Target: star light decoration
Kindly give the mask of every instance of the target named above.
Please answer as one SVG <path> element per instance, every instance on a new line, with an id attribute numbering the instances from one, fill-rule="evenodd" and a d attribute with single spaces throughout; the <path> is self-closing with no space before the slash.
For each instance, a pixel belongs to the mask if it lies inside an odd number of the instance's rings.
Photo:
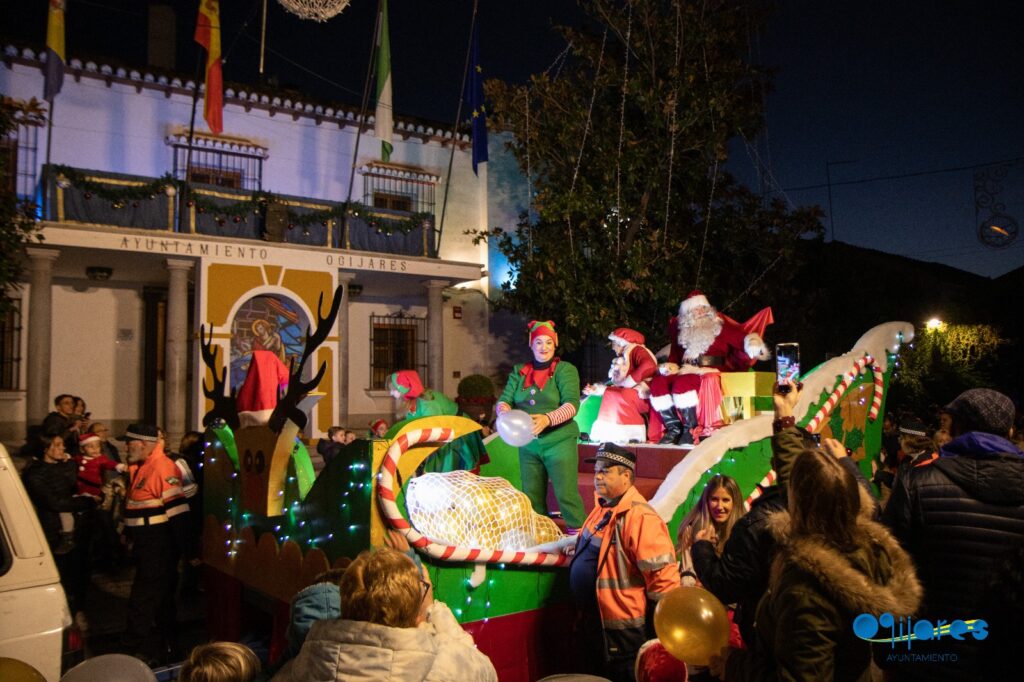
<path id="1" fill-rule="evenodd" d="M 278 0 L 279 4 L 288 11 L 302 18 L 319 22 L 325 22 L 342 12 L 349 4 L 349 0 Z"/>

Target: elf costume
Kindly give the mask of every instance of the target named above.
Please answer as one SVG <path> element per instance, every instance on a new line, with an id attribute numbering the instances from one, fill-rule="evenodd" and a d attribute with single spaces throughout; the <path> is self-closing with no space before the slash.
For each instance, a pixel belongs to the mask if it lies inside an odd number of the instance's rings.
<path id="1" fill-rule="evenodd" d="M 405 402 L 406 412 L 404 419 L 413 419 L 430 416 L 452 416 L 457 414 L 458 410 L 457 405 L 449 398 L 439 391 L 424 388 L 418 374 L 415 370 L 401 370 L 390 375 L 387 384 L 389 390 L 397 391 Z"/>
<path id="2" fill-rule="evenodd" d="M 578 465 L 577 442 L 580 430 L 573 419 L 579 407 L 580 385 L 577 369 L 571 364 L 556 357 L 547 362 L 532 361 L 514 366 L 496 407 L 498 414 L 514 408 L 524 411 L 531 415 L 547 415 L 551 424 L 527 445 L 519 448 L 523 492 L 528 496 L 535 512 L 546 515 L 547 484 L 550 479 L 563 518 L 570 528 L 579 528 L 586 517 L 578 486 Z M 541 336 L 549 336 L 557 346 L 557 335 L 552 321 L 531 321 L 529 326 L 531 350 L 534 340 Z"/>
<path id="3" fill-rule="evenodd" d="M 388 389 L 399 394 L 403 400 L 406 408 L 405 421 L 432 416 L 455 416 L 458 412 L 458 407 L 453 401 L 441 392 L 424 387 L 417 372 L 413 370 L 401 370 L 390 375 L 387 382 Z M 481 463 L 486 455 L 486 450 L 478 432 L 474 432 L 440 447 L 425 460 L 418 472 L 423 473 L 463 470 L 478 472 Z"/>

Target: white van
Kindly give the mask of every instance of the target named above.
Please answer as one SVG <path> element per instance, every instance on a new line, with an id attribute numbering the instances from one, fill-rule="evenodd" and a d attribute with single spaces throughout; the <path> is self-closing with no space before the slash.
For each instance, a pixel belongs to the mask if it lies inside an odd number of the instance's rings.
<path id="1" fill-rule="evenodd" d="M 19 473 L 5 447 L 0 443 L 0 657 L 14 658 L 33 666 L 50 682 L 59 682 L 63 666 L 72 665 L 83 657 L 82 633 L 74 625 L 57 569 L 32 504 L 21 481 Z"/>

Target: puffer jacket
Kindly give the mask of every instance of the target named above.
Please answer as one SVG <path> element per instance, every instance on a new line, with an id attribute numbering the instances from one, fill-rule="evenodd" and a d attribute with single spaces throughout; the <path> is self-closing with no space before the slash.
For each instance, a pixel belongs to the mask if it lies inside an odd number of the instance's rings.
<path id="1" fill-rule="evenodd" d="M 77 482 L 78 468 L 76 463 L 70 459 L 62 462 L 48 463 L 40 459 L 35 459 L 21 472 L 22 480 L 28 494 L 33 503 L 44 534 L 51 548 L 58 546 L 61 530 L 60 513 L 86 511 L 95 507 L 95 501 L 90 497 L 77 495 Z"/>
<path id="2" fill-rule="evenodd" d="M 914 560 L 926 592 L 923 606 L 915 616 L 932 621 L 985 618 L 981 605 L 993 601 L 986 588 L 1000 560 L 1024 541 L 1024 453 L 1005 438 L 981 432 L 968 432 L 945 445 L 938 458 L 922 460 L 898 479 L 882 518 Z M 958 661 L 937 666 L 908 665 L 899 671 L 900 679 L 975 679 L 976 666 L 986 657 L 986 643 L 967 635 L 962 642 L 945 636 L 938 641 L 914 643 L 914 653 L 955 653 Z"/>
<path id="3" fill-rule="evenodd" d="M 752 650 L 734 650 L 727 660 L 725 680 L 843 681 L 870 680 L 871 644 L 853 634 L 852 622 L 859 614 L 868 613 L 878 616 L 886 612 L 898 617 L 911 615 L 920 603 L 922 589 L 909 556 L 898 544 L 886 527 L 870 520 L 873 509 L 871 496 L 861 489 L 862 511 L 857 523 L 864 532 L 859 545 L 846 553 L 814 538 L 791 539 L 789 513 L 781 512 L 772 515 L 766 526 L 778 548 L 772 564 L 769 587 L 757 610 L 757 644 Z"/>
<path id="4" fill-rule="evenodd" d="M 428 614 L 427 621 L 415 628 L 396 628 L 363 621 L 339 620 L 319 621 L 313 624 L 297 658 L 290 662 L 273 678 L 274 682 L 448 682 L 455 680 L 470 682 L 496 682 L 497 674 L 489 659 L 476 649 L 471 636 L 461 628 L 448 607 L 441 602 L 434 602 Z"/>

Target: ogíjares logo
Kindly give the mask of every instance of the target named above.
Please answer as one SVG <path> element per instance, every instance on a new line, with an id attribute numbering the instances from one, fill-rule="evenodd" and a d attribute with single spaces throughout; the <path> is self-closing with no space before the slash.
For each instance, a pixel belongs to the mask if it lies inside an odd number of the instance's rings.
<path id="1" fill-rule="evenodd" d="M 978 641 L 984 640 L 988 635 L 988 624 L 984 619 L 958 620 L 951 621 L 939 620 L 934 624 L 927 620 L 913 621 L 911 617 L 897 618 L 887 612 L 877 617 L 871 614 L 864 613 L 856 617 L 853 622 L 853 631 L 861 639 L 875 643 L 889 642 L 894 649 L 897 642 L 906 643 L 908 650 L 912 649 L 912 642 L 918 641 L 942 640 L 945 636 L 962 642 L 968 634 Z M 889 634 L 878 637 L 883 628 L 888 630 Z"/>

